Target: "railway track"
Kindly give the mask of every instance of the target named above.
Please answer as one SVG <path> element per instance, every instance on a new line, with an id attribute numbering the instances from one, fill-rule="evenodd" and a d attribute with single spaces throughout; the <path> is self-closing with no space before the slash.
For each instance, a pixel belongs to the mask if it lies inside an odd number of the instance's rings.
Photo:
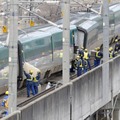
<path id="1" fill-rule="evenodd" d="M 36 95 L 18 104 L 17 107 L 22 107 L 35 100 L 38 98 L 39 98 L 48 93 L 54 90 L 55 90 L 55 86 L 52 87 L 48 89 L 43 91 L 44 92 L 39 93 Z"/>

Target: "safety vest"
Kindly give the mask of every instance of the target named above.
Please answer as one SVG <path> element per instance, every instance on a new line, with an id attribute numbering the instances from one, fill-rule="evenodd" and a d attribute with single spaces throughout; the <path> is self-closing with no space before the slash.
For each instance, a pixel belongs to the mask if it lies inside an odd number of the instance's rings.
<path id="1" fill-rule="evenodd" d="M 101 58 L 101 56 L 99 56 L 99 51 L 97 51 L 96 54 L 96 58 Z"/>
<path id="2" fill-rule="evenodd" d="M 113 58 L 113 51 L 109 53 L 109 57 L 112 58 Z"/>
<path id="3" fill-rule="evenodd" d="M 35 78 L 37 77 L 34 77 L 33 82 L 37 82 L 39 81 Z"/>
<path id="4" fill-rule="evenodd" d="M 8 96 L 5 96 L 3 100 L 2 105 L 3 106 L 6 108 L 8 108 Z"/>
<path id="5" fill-rule="evenodd" d="M 33 81 L 33 75 L 30 74 L 30 79 L 27 79 L 27 81 Z"/>
<path id="6" fill-rule="evenodd" d="M 83 67 L 82 60 L 80 58 L 77 63 L 77 67 Z"/>
<path id="7" fill-rule="evenodd" d="M 5 108 L 8 108 L 8 98 L 5 103 Z"/>
<path id="8" fill-rule="evenodd" d="M 88 59 L 88 52 L 84 52 L 84 57 L 82 58 L 87 59 Z"/>

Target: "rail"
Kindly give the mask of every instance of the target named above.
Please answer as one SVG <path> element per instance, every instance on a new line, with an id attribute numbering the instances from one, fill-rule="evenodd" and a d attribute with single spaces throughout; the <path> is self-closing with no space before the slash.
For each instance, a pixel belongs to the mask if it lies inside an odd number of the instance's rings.
<path id="1" fill-rule="evenodd" d="M 22 107 L 35 100 L 38 98 L 39 98 L 48 93 L 54 90 L 55 90 L 55 86 L 52 86 L 52 87 L 40 93 L 39 93 L 36 95 L 18 104 L 17 107 Z"/>

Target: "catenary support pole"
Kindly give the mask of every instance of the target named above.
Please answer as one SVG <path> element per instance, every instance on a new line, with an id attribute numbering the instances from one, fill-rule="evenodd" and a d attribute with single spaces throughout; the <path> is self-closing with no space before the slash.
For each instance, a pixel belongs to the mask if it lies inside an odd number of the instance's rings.
<path id="1" fill-rule="evenodd" d="M 69 68 L 70 64 L 69 66 L 70 62 L 70 0 L 63 0 L 63 7 L 62 11 L 63 19 L 63 65 L 62 63 L 63 67 L 63 82 L 64 84 L 68 83 L 70 78 L 68 77 L 70 77 L 69 72 Z"/>
<path id="2" fill-rule="evenodd" d="M 9 85 L 9 109 L 8 107 L 9 113 L 15 112 L 13 111 L 16 111 L 17 99 L 17 75 L 18 67 L 17 69 L 18 55 L 18 27 L 17 29 L 18 23 L 18 0 L 10 0 L 10 22 L 9 26 L 10 24 L 9 29 L 9 80 L 8 85 L 9 83 L 8 87 Z"/>
<path id="3" fill-rule="evenodd" d="M 104 63 L 108 61 L 109 59 L 109 7 L 108 0 L 103 0 L 103 61 Z M 106 94 L 109 94 L 109 88 L 108 90 L 109 86 L 108 88 L 110 82 L 109 81 L 109 63 L 107 63 L 103 65 L 103 83 L 102 81 L 103 85 L 103 93 L 104 101 L 106 101 L 110 98 L 106 98 Z"/>

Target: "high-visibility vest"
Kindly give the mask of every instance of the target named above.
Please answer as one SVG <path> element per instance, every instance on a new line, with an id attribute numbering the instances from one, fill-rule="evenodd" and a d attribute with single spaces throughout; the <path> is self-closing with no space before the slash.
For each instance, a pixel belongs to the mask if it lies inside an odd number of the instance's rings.
<path id="1" fill-rule="evenodd" d="M 109 53 L 109 57 L 112 58 L 113 58 L 113 51 Z"/>
<path id="2" fill-rule="evenodd" d="M 37 77 L 34 77 L 33 82 L 37 82 L 39 81 L 35 78 Z"/>
<path id="3" fill-rule="evenodd" d="M 82 60 L 80 58 L 77 63 L 77 67 L 83 67 Z"/>
<path id="4" fill-rule="evenodd" d="M 33 81 L 33 75 L 30 74 L 30 79 L 27 79 L 27 81 Z"/>
<path id="5" fill-rule="evenodd" d="M 84 57 L 82 58 L 87 59 L 88 59 L 88 52 L 84 52 Z"/>
<path id="6" fill-rule="evenodd" d="M 5 103 L 5 108 L 8 108 L 8 98 Z"/>
<path id="7" fill-rule="evenodd" d="M 5 106 L 3 107 L 8 108 L 8 96 L 5 96 L 2 103 L 4 104 L 1 106 Z"/>
<path id="8" fill-rule="evenodd" d="M 99 51 L 97 51 L 96 54 L 96 58 L 101 58 L 101 56 L 99 56 Z"/>

